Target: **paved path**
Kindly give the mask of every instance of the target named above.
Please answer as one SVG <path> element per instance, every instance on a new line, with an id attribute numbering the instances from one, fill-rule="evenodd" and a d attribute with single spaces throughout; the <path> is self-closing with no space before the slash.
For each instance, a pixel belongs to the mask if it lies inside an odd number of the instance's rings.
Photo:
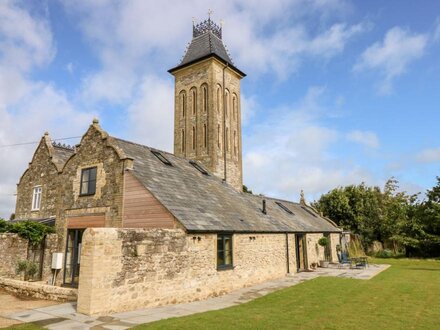
<path id="1" fill-rule="evenodd" d="M 241 289 L 222 296 L 192 303 L 180 304 L 144 309 L 133 311 L 114 314 L 109 316 L 97 317 L 92 317 L 82 314 L 76 312 L 76 307 L 75 303 L 70 303 L 60 304 L 53 306 L 38 308 L 12 313 L 6 317 L 23 322 L 31 322 L 49 329 L 119 329 L 126 329 L 134 326 L 138 324 L 146 323 L 168 318 L 182 316 L 209 311 L 221 309 L 244 303 L 277 290 L 292 286 L 319 276 L 331 276 L 360 279 L 366 280 L 371 278 L 389 267 L 389 265 L 371 265 L 365 269 L 348 269 L 328 268 L 324 269 L 320 268 L 312 272 L 303 272 L 275 280 L 266 282 L 250 287 Z"/>

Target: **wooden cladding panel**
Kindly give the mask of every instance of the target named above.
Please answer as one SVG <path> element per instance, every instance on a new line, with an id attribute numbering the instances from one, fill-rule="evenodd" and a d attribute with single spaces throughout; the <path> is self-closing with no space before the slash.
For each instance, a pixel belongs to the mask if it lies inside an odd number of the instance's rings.
<path id="1" fill-rule="evenodd" d="M 123 220 L 123 227 L 128 228 L 175 228 L 175 224 L 173 215 L 138 181 L 130 172 L 126 172 L 124 176 Z"/>
<path id="2" fill-rule="evenodd" d="M 87 215 L 85 216 L 71 217 L 67 218 L 67 227 L 70 228 L 74 228 L 78 229 L 82 228 L 99 227 L 105 227 L 105 215 Z"/>

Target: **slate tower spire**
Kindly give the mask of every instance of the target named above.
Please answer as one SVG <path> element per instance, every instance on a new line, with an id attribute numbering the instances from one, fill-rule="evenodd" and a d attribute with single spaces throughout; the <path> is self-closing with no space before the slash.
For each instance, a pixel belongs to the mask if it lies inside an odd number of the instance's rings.
<path id="1" fill-rule="evenodd" d="M 210 18 L 198 24 L 193 24 L 193 34 L 192 39 L 181 62 L 169 71 L 175 78 L 175 100 L 174 151 L 176 155 L 199 161 L 209 170 L 229 183 L 240 192 L 243 184 L 242 173 L 242 153 L 240 95 L 240 80 L 246 75 L 235 67 L 222 41 L 222 27 L 215 23 Z"/>

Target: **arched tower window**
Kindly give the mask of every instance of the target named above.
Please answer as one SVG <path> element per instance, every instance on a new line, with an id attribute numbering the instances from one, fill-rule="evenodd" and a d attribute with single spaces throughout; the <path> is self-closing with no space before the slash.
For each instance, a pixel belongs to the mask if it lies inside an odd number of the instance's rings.
<path id="1" fill-rule="evenodd" d="M 237 98 L 235 94 L 234 93 L 232 99 L 232 103 L 233 119 L 236 120 L 237 120 Z"/>
<path id="2" fill-rule="evenodd" d="M 202 106 L 203 108 L 203 112 L 206 113 L 208 108 L 208 89 L 207 85 L 203 85 L 202 88 L 203 102 Z"/>
<path id="3" fill-rule="evenodd" d="M 205 150 L 207 148 L 208 140 L 207 130 L 207 126 L 205 123 L 203 127 L 203 132 L 204 146 Z"/>
<path id="4" fill-rule="evenodd" d="M 220 115 L 221 111 L 222 113 L 221 108 L 221 86 L 219 85 L 217 85 L 217 98 L 216 102 L 217 106 L 217 111 Z"/>
<path id="5" fill-rule="evenodd" d="M 230 99 L 229 91 L 227 89 L 225 92 L 225 117 L 228 118 L 229 107 Z"/>
<path id="6" fill-rule="evenodd" d="M 194 125 L 192 128 L 192 149 L 195 150 L 196 146 L 196 131 Z"/>
<path id="7" fill-rule="evenodd" d="M 237 153 L 237 133 L 234 129 L 233 141 L 234 149 L 234 154 L 236 157 Z"/>
<path id="8" fill-rule="evenodd" d="M 180 98 L 180 106 L 181 110 L 182 118 L 185 118 L 186 110 L 186 95 L 185 91 L 181 91 L 179 96 Z"/>
<path id="9" fill-rule="evenodd" d="M 226 151 L 229 151 L 229 128 L 226 128 L 226 147 L 225 145 Z"/>
<path id="10" fill-rule="evenodd" d="M 218 125 L 217 136 L 218 146 L 221 150 L 221 131 L 220 133 L 221 127 L 219 123 Z"/>
<path id="11" fill-rule="evenodd" d="M 185 143 L 186 145 L 185 136 L 185 131 L 183 128 L 181 131 L 181 150 L 183 154 L 185 151 Z"/>
<path id="12" fill-rule="evenodd" d="M 193 115 L 195 115 L 197 111 L 197 92 L 196 88 L 193 88 L 192 91 L 192 111 Z"/>

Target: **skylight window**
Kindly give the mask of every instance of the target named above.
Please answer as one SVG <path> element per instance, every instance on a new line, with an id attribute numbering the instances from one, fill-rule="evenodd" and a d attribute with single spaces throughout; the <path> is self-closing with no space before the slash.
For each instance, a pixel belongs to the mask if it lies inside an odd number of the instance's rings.
<path id="1" fill-rule="evenodd" d="M 275 202 L 278 206 L 286 212 L 293 215 L 295 214 L 288 208 L 283 204 L 280 202 Z"/>
<path id="2" fill-rule="evenodd" d="M 190 164 L 194 167 L 200 172 L 204 175 L 209 175 L 209 173 L 202 167 L 196 162 L 194 161 L 190 161 Z"/>
<path id="3" fill-rule="evenodd" d="M 303 209 L 310 214 L 315 217 L 317 217 L 317 215 L 313 212 L 312 212 L 308 209 L 306 207 L 302 206 L 302 210 Z"/>
<path id="4" fill-rule="evenodd" d="M 172 163 L 161 153 L 159 151 L 151 150 L 151 151 L 160 161 L 166 165 L 171 166 L 172 166 Z"/>

